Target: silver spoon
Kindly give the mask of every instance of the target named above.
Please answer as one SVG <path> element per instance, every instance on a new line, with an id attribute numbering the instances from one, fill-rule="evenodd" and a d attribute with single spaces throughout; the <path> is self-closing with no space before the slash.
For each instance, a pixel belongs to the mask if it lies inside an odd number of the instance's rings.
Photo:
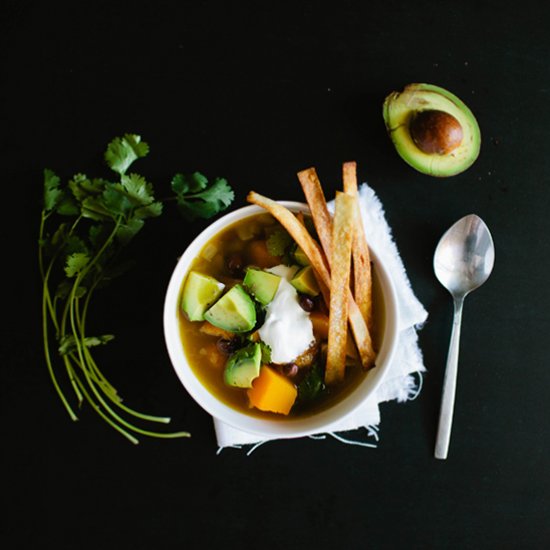
<path id="1" fill-rule="evenodd" d="M 458 367 L 459 344 L 463 303 L 466 296 L 485 282 L 493 269 L 495 254 L 492 237 L 485 223 L 475 213 L 460 219 L 446 231 L 439 242 L 434 255 L 434 272 L 441 284 L 451 293 L 454 303 L 454 318 L 444 378 L 442 399 L 435 450 L 435 457 L 439 459 L 447 459 L 450 439 L 455 397 Z"/>

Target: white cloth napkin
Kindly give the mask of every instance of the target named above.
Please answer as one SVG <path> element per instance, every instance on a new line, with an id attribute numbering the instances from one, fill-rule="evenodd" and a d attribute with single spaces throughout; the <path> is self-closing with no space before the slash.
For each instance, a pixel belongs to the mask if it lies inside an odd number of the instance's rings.
<path id="1" fill-rule="evenodd" d="M 385 378 L 373 396 L 361 407 L 341 421 L 330 426 L 325 433 L 335 434 L 366 427 L 371 435 L 380 422 L 379 404 L 386 401 L 396 400 L 402 402 L 409 400 L 419 392 L 414 374 L 425 372 L 422 355 L 418 342 L 417 331 L 427 319 L 427 312 L 414 294 L 389 226 L 386 220 L 381 202 L 373 190 L 366 184 L 361 184 L 359 191 L 359 199 L 363 223 L 369 245 L 380 258 L 391 274 L 397 294 L 399 314 L 399 332 L 397 349 Z M 220 450 L 226 447 L 238 447 L 245 445 L 261 443 L 257 436 L 234 428 L 214 418 L 214 424 L 217 441 Z M 334 205 L 332 201 L 328 206 L 332 212 Z"/>

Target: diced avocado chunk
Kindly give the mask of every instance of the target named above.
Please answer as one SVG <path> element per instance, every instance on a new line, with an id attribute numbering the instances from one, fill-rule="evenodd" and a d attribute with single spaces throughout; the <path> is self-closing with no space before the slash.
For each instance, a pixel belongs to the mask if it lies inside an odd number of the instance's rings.
<path id="1" fill-rule="evenodd" d="M 192 270 L 187 277 L 182 294 L 181 305 L 183 311 L 187 316 L 190 321 L 199 321 L 203 320 L 205 311 L 213 304 L 222 293 L 225 285 L 212 277 Z"/>
<path id="2" fill-rule="evenodd" d="M 317 281 L 314 275 L 313 268 L 310 266 L 306 266 L 299 270 L 296 274 L 291 280 L 290 283 L 295 287 L 298 292 L 312 296 L 317 296 L 320 291 Z"/>
<path id="3" fill-rule="evenodd" d="M 295 251 L 294 254 L 294 258 L 297 263 L 301 266 L 306 266 L 310 265 L 309 259 L 301 247 L 298 246 Z"/>
<path id="4" fill-rule="evenodd" d="M 243 281 L 245 288 L 255 297 L 257 301 L 263 305 L 269 304 L 273 299 L 279 286 L 281 280 L 280 276 L 255 268 L 248 268 Z"/>
<path id="5" fill-rule="evenodd" d="M 224 372 L 224 381 L 227 385 L 240 388 L 248 388 L 252 387 L 252 381 L 259 376 L 262 356 L 260 343 L 254 343 L 235 352 L 228 360 Z"/>
<path id="6" fill-rule="evenodd" d="M 205 312 L 204 319 L 213 325 L 228 331 L 236 333 L 249 331 L 253 329 L 256 323 L 256 311 L 254 302 L 241 285 L 238 284 L 233 287 Z"/>

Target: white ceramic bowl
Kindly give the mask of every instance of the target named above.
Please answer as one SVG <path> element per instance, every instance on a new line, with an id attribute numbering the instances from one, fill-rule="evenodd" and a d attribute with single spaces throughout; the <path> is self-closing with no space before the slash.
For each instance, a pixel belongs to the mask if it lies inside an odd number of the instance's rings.
<path id="1" fill-rule="evenodd" d="M 385 309 L 385 327 L 375 369 L 371 369 L 355 389 L 344 398 L 329 408 L 306 417 L 273 419 L 264 419 L 248 415 L 225 404 L 203 386 L 188 363 L 180 336 L 178 314 L 179 300 L 182 284 L 193 261 L 207 242 L 216 234 L 237 221 L 265 212 L 262 208 L 253 205 L 240 208 L 225 215 L 213 223 L 197 236 L 181 256 L 171 277 L 166 294 L 164 308 L 164 330 L 166 343 L 170 358 L 177 375 L 188 392 L 204 410 L 223 422 L 237 429 L 266 438 L 291 438 L 331 431 L 331 427 L 355 411 L 370 397 L 382 381 L 388 369 L 395 350 L 397 338 L 398 314 L 395 291 L 390 275 L 377 254 L 375 250 L 371 250 L 372 261 L 382 290 Z M 299 202 L 280 201 L 280 203 L 295 212 L 309 212 L 307 205 Z"/>

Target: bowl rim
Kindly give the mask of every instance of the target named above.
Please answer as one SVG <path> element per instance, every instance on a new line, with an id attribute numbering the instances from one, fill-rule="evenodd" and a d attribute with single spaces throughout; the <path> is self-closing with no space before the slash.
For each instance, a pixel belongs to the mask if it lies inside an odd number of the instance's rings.
<path id="1" fill-rule="evenodd" d="M 220 400 L 201 383 L 188 362 L 181 339 L 178 315 L 179 300 L 183 281 L 196 257 L 202 248 L 213 236 L 233 223 L 258 214 L 267 213 L 265 209 L 255 205 L 247 205 L 231 211 L 209 225 L 196 236 L 180 256 L 170 278 L 165 296 L 163 312 L 163 325 L 165 342 L 172 365 L 181 383 L 192 398 L 208 413 L 220 422 L 233 428 L 261 438 L 295 438 L 320 433 L 335 431 L 340 423 L 359 409 L 374 393 L 384 380 L 396 350 L 399 320 L 396 291 L 389 272 L 382 262 L 376 250 L 371 247 L 371 259 L 375 266 L 384 297 L 385 313 L 385 327 L 383 341 L 377 357 L 377 364 L 348 395 L 328 408 L 318 412 L 294 418 L 285 417 L 280 419 L 260 418 L 239 411 Z M 275 201 L 294 212 L 309 212 L 309 206 L 301 201 Z"/>

